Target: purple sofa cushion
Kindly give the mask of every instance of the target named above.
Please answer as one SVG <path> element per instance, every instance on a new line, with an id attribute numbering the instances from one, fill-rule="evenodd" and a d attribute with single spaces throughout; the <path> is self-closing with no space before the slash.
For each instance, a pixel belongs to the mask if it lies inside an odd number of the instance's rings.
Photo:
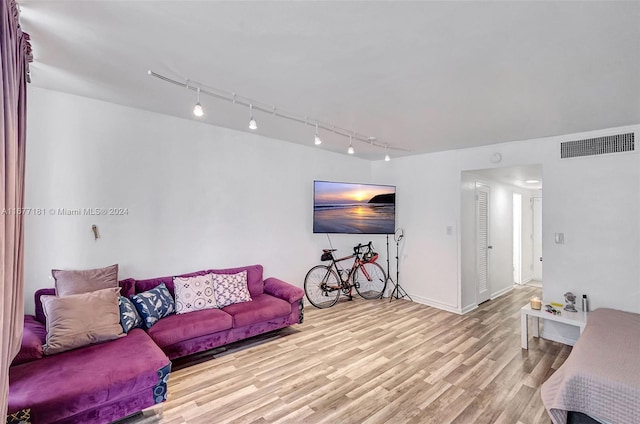
<path id="1" fill-rule="evenodd" d="M 254 297 L 252 301 L 230 305 L 224 308 L 223 311 L 229 313 L 233 318 L 233 328 L 242 327 L 270 320 L 275 318 L 288 316 L 291 312 L 291 304 L 281 299 L 266 294 L 262 294 Z"/>
<path id="2" fill-rule="evenodd" d="M 44 288 L 36 291 L 34 295 L 35 311 L 35 319 L 41 323 L 46 325 L 46 318 L 43 309 L 41 301 L 41 296 L 48 295 L 56 295 L 56 292 L 54 288 Z M 131 278 L 119 281 L 119 285 L 121 288 L 120 295 L 128 298 L 135 293 L 135 280 Z"/>
<path id="3" fill-rule="evenodd" d="M 46 341 L 46 327 L 41 323 L 36 320 L 34 316 L 26 315 L 24 318 L 24 326 L 20 350 L 12 362 L 12 366 L 18 365 L 27 362 L 42 358 L 44 356 L 43 349 L 43 345 Z"/>
<path id="4" fill-rule="evenodd" d="M 232 328 L 233 321 L 230 315 L 218 309 L 207 309 L 178 315 L 176 314 L 161 319 L 152 326 L 148 331 L 149 336 L 161 347 L 172 345 L 187 340 L 205 335 L 209 335 Z"/>
<path id="5" fill-rule="evenodd" d="M 133 278 L 129 278 L 124 280 L 119 281 L 119 285 L 121 289 L 120 295 L 125 297 L 128 298 L 132 295 L 136 294 L 135 289 L 135 282 L 136 282 Z"/>
<path id="6" fill-rule="evenodd" d="M 8 408 L 9 413 L 31 407 L 31 421 L 35 423 L 47 423 L 59 421 L 118 399 L 127 398 L 131 395 L 142 392 L 148 392 L 150 405 L 154 404 L 153 389 L 158 383 L 158 371 L 169 364 L 168 358 L 142 329 L 133 329 L 127 336 L 104 343 L 85 347 L 50 356 L 24 364 L 10 367 L 9 374 L 10 386 Z"/>
<path id="7" fill-rule="evenodd" d="M 43 324 L 46 324 L 46 318 L 43 307 L 41 301 L 41 297 L 47 295 L 51 295 L 55 296 L 56 293 L 54 288 L 44 288 L 36 291 L 34 295 L 35 311 L 35 316 L 36 320 Z"/>

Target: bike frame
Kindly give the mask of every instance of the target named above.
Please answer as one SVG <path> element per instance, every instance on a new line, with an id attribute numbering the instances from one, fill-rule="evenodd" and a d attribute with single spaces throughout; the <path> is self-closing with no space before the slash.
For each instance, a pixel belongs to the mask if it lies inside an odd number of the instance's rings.
<path id="1" fill-rule="evenodd" d="M 357 252 L 352 255 L 347 256 L 337 259 L 333 257 L 333 252 L 332 255 L 331 264 L 328 269 L 334 268 L 340 279 L 341 286 L 334 290 L 340 289 L 347 295 L 352 295 L 353 286 L 350 282 L 354 271 L 363 264 L 368 263 L 362 260 L 360 256 L 362 253 L 358 250 L 364 247 L 371 246 L 370 245 L 360 246 L 359 247 Z M 349 268 L 345 278 L 343 278 L 343 273 L 346 269 L 341 269 L 338 265 L 338 263 L 354 258 L 355 258 L 350 268 Z M 362 267 L 362 271 L 365 277 L 369 280 L 372 280 L 365 267 Z"/>

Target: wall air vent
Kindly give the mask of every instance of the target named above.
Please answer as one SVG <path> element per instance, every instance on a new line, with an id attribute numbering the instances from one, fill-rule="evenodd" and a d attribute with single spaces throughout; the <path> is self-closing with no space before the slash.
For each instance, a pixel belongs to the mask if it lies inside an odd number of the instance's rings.
<path id="1" fill-rule="evenodd" d="M 604 154 L 634 151 L 634 132 L 622 134 L 565 142 L 561 142 L 561 158 L 569 158 Z"/>

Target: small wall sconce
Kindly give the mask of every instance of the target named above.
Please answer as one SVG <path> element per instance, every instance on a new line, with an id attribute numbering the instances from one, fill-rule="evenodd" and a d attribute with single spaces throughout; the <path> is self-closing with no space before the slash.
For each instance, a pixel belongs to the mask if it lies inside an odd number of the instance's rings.
<path id="1" fill-rule="evenodd" d="M 96 240 L 100 238 L 100 236 L 99 231 L 97 225 L 93 224 L 92 227 L 91 226 L 94 236 L 94 240 Z"/>

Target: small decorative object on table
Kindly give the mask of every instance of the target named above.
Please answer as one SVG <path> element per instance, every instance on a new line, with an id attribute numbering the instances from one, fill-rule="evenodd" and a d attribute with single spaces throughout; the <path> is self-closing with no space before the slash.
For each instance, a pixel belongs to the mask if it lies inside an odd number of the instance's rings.
<path id="1" fill-rule="evenodd" d="M 575 307 L 575 303 L 576 297 L 573 293 L 569 292 L 568 292 L 564 294 L 566 305 L 565 303 L 564 310 L 571 312 L 577 312 L 577 310 Z"/>
<path id="2" fill-rule="evenodd" d="M 531 309 L 538 310 L 540 310 L 542 305 L 541 299 L 539 297 L 535 296 L 533 297 L 531 297 L 530 300 Z"/>
<path id="3" fill-rule="evenodd" d="M 561 315 L 561 311 L 557 309 L 551 304 L 547 304 L 546 306 L 545 304 L 545 310 L 550 313 L 554 315 Z"/>
<path id="4" fill-rule="evenodd" d="M 588 299 L 586 294 L 583 294 L 582 301 L 582 308 L 583 312 L 589 312 L 589 306 Z"/>

